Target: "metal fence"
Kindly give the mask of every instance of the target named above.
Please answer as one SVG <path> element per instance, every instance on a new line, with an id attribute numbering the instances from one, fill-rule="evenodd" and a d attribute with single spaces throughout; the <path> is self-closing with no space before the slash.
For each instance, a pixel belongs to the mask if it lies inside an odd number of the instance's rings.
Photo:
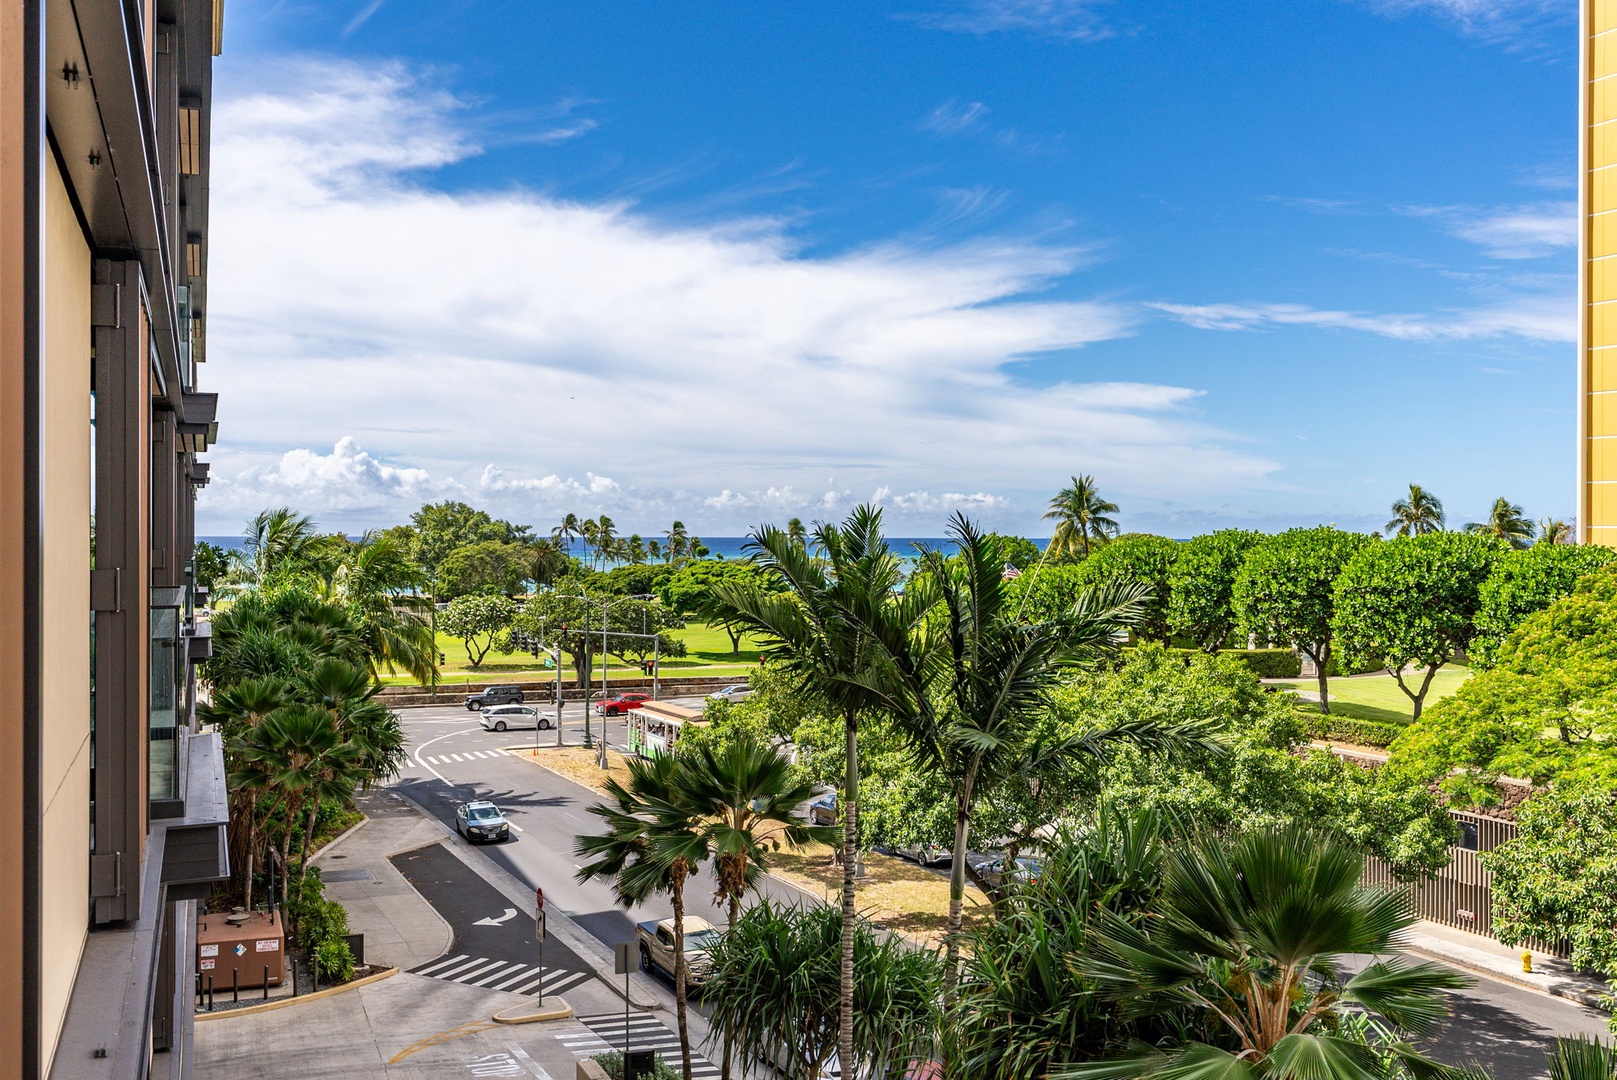
<path id="1" fill-rule="evenodd" d="M 1516 823 L 1472 813 L 1449 811 L 1461 832 L 1460 840 L 1449 848 L 1450 856 L 1448 865 L 1412 884 L 1412 893 L 1417 915 L 1423 919 L 1490 937 L 1494 937 L 1491 892 L 1491 875 L 1478 856 L 1517 836 Z M 1401 885 L 1388 864 L 1374 856 L 1366 856 L 1365 884 Z M 1562 957 L 1568 956 L 1566 943 L 1546 943 L 1534 940 L 1525 944 L 1536 951 Z"/>

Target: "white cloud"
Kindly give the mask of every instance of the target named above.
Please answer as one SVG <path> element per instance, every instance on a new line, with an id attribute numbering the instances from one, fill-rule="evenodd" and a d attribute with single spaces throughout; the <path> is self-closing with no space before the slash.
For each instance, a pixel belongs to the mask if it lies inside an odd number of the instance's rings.
<path id="1" fill-rule="evenodd" d="M 1567 299 L 1556 295 L 1515 299 L 1494 306 L 1429 313 L 1375 313 L 1322 309 L 1291 303 L 1153 304 L 1149 305 L 1189 325 L 1206 330 L 1251 330 L 1269 326 L 1304 326 L 1358 331 L 1395 339 L 1418 341 L 1471 340 L 1513 336 L 1537 341 L 1564 342 L 1576 340 L 1572 306 Z"/>
<path id="2" fill-rule="evenodd" d="M 1562 0 L 1368 0 L 1369 6 L 1389 15 L 1403 15 L 1413 13 L 1431 13 L 1453 24 L 1464 33 L 1494 42 L 1519 43 L 1526 34 L 1557 24 L 1576 20 L 1575 6 Z"/>
<path id="3" fill-rule="evenodd" d="M 1489 256 L 1501 259 L 1532 259 L 1556 254 L 1577 245 L 1577 205 L 1574 200 L 1531 203 L 1522 206 L 1481 210 L 1463 207 L 1405 207 L 1402 211 L 1411 215 L 1435 218 L 1453 235 L 1481 247 Z"/>
<path id="4" fill-rule="evenodd" d="M 1112 36 L 1113 32 L 1101 19 L 1095 9 L 1102 6 L 1103 0 L 962 0 L 943 9 L 908 16 L 923 25 L 946 30 L 980 35 L 1003 32 L 1022 32 L 1068 40 L 1093 41 Z"/>
<path id="5" fill-rule="evenodd" d="M 932 515 L 949 514 L 958 511 L 975 514 L 1003 509 L 1009 505 L 1009 501 L 1001 496 L 980 492 L 970 494 L 958 493 L 946 493 L 935 495 L 928 491 L 913 491 L 902 494 L 892 494 L 888 488 L 880 488 L 872 495 L 872 502 L 906 511 Z"/>
<path id="6" fill-rule="evenodd" d="M 1024 384 L 1018 362 L 1129 334 L 1139 311 L 1108 301 L 1069 298 L 1085 249 L 1006 239 L 937 247 L 889 243 L 829 256 L 803 256 L 783 227 L 757 221 L 673 224 L 625 203 L 580 203 L 521 189 L 438 191 L 421 181 L 476 152 L 460 103 L 395 66 L 305 62 L 249 73 L 251 92 L 221 86 L 214 123 L 208 388 L 220 390 L 223 444 L 202 517 L 233 529 L 241 509 L 274 490 L 264 463 L 293 447 L 321 446 L 343 432 L 417 479 L 357 497 L 305 488 L 299 505 L 317 515 L 346 513 L 345 528 L 403 519 L 423 491 L 453 485 L 497 513 L 540 523 L 557 509 L 610 513 L 631 527 L 680 515 L 711 535 L 756 522 L 744 515 L 825 512 L 878 485 L 913 493 L 993 492 L 1009 506 L 1032 501 L 1075 468 L 1103 473 L 1115 488 L 1164 493 L 1242 490 L 1277 467 L 1189 412 L 1195 389 L 1126 382 Z"/>
<path id="7" fill-rule="evenodd" d="M 936 107 L 921 124 L 922 129 L 944 134 L 953 134 L 981 127 L 984 119 L 990 110 L 984 103 L 975 101 L 962 103 L 951 100 Z"/>
<path id="8" fill-rule="evenodd" d="M 264 459 L 244 461 L 227 451 L 220 458 L 221 467 L 235 466 L 227 480 L 204 489 L 206 502 L 217 509 L 249 514 L 263 507 L 284 504 L 317 511 L 317 516 L 334 512 L 364 514 L 403 503 L 412 505 L 440 497 L 457 497 L 462 488 L 452 481 L 435 480 L 426 469 L 391 465 L 365 451 L 353 437 L 339 437 L 329 454 L 298 447 Z"/>

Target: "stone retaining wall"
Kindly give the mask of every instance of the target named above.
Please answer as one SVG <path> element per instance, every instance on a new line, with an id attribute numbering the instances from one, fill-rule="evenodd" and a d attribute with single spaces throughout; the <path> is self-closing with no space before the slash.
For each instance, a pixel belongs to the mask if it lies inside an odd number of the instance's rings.
<path id="1" fill-rule="evenodd" d="M 391 686 L 384 688 L 378 696 L 379 701 L 391 708 L 451 704 L 462 704 L 467 696 L 493 685 L 516 685 L 522 688 L 529 702 L 553 702 L 555 680 L 492 680 L 440 683 L 435 691 L 429 686 Z M 660 692 L 663 697 L 706 695 L 728 686 L 747 683 L 746 677 L 713 678 L 709 677 L 664 677 L 659 679 Z M 609 687 L 613 693 L 634 692 L 650 694 L 653 688 L 650 680 L 623 682 L 612 680 Z M 584 691 L 563 683 L 563 701 L 581 701 L 584 697 Z M 599 695 L 599 683 L 594 683 L 591 689 L 591 700 Z"/>

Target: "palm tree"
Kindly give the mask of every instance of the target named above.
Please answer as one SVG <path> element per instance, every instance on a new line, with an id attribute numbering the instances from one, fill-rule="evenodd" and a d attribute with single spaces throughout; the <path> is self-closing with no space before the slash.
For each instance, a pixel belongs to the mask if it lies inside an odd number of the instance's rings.
<path id="1" fill-rule="evenodd" d="M 801 519 L 793 516 L 787 523 L 786 530 L 788 537 L 795 543 L 806 544 L 807 538 L 807 531 Z"/>
<path id="2" fill-rule="evenodd" d="M 853 1031 L 854 1057 L 839 1049 L 843 1042 L 838 944 L 845 932 L 836 909 L 817 904 L 801 906 L 778 904 L 764 896 L 733 923 L 710 953 L 711 969 L 703 990 L 713 1026 L 734 1033 L 743 1056 L 775 1063 L 783 1075 L 817 1080 L 837 1054 L 843 1076 L 895 1077 L 908 1074 L 911 1062 L 928 1057 L 934 1040 L 939 973 L 936 955 L 905 942 L 899 935 L 881 934 L 861 918 L 854 931 L 857 1017 Z"/>
<path id="3" fill-rule="evenodd" d="M 632 565 L 644 565 L 647 560 L 647 549 L 643 538 L 638 534 L 631 534 L 627 541 L 624 553 L 627 561 Z"/>
<path id="4" fill-rule="evenodd" d="M 214 725 L 223 737 L 232 806 L 232 819 L 244 825 L 229 831 L 243 857 L 243 906 L 251 911 L 260 822 L 258 812 L 259 801 L 271 788 L 270 778 L 262 766 L 247 759 L 244 752 L 254 730 L 264 718 L 288 703 L 292 688 L 284 679 L 272 676 L 265 678 L 250 678 L 215 692 L 197 710 L 204 721 Z"/>
<path id="5" fill-rule="evenodd" d="M 836 834 L 835 826 L 817 827 L 803 824 L 795 815 L 795 809 L 815 796 L 815 784 L 793 780 L 791 762 L 785 755 L 746 733 L 729 741 L 720 752 L 705 742 L 685 762 L 685 793 L 700 821 L 698 829 L 712 854 L 717 882 L 713 900 L 727 903 L 727 924 L 736 926 L 742 897 L 769 867 L 770 853 L 781 846 L 800 847 L 814 840 L 832 845 Z M 730 1080 L 732 1032 L 725 1028 L 720 1072 L 723 1080 Z"/>
<path id="6" fill-rule="evenodd" d="M 328 591 L 333 599 L 347 606 L 364 642 L 372 675 L 385 666 L 390 672 L 402 668 L 422 683 L 436 678 L 438 652 L 432 622 L 432 601 L 423 593 L 429 584 L 426 572 L 395 538 L 370 530 L 344 551 L 328 577 Z"/>
<path id="7" fill-rule="evenodd" d="M 690 535 L 683 522 L 675 520 L 670 529 L 665 531 L 665 560 L 669 562 L 677 562 L 689 556 L 690 542 Z"/>
<path id="8" fill-rule="evenodd" d="M 1393 516 L 1384 528 L 1389 535 L 1405 536 L 1420 535 L 1443 530 L 1445 522 L 1445 515 L 1441 501 L 1418 484 L 1411 483 L 1406 497 L 1395 501 L 1391 508 Z"/>
<path id="9" fill-rule="evenodd" d="M 581 521 L 575 513 L 567 513 L 559 524 L 552 529 L 552 539 L 556 541 L 570 554 L 572 539 L 582 535 Z"/>
<path id="10" fill-rule="evenodd" d="M 919 576 L 935 581 L 941 597 L 941 664 L 910 663 L 905 670 L 938 673 L 936 696 L 925 685 L 912 688 L 917 699 L 942 698 L 935 719 L 929 709 L 916 710 L 910 734 L 921 768 L 939 768 L 952 780 L 955 793 L 955 823 L 946 939 L 946 989 L 952 994 L 958 965 L 970 821 L 977 797 L 1025 765 L 1033 718 L 1047 705 L 1049 692 L 1062 668 L 1112 652 L 1112 635 L 1137 621 L 1149 590 L 1135 585 L 1108 584 L 1085 592 L 1061 618 L 1032 625 L 1021 620 L 1003 572 L 1003 542 L 980 531 L 957 512 L 948 530 L 959 551 L 953 559 L 933 550 L 923 554 Z M 1154 747 L 1201 740 L 1199 731 L 1164 730 L 1154 725 L 1130 724 L 1087 733 L 1056 748 L 1041 745 L 1039 767 L 1072 755 L 1102 756 L 1111 742 L 1125 740 Z"/>
<path id="11" fill-rule="evenodd" d="M 627 788 L 614 778 L 607 779 L 608 802 L 594 804 L 587 809 L 607 823 L 605 834 L 578 836 L 574 849 L 579 856 L 594 859 L 577 870 L 580 882 L 610 876 L 618 902 L 627 907 L 666 891 L 673 905 L 676 1014 L 684 1080 L 691 1080 L 692 1070 L 687 1014 L 687 964 L 684 945 L 684 884 L 708 856 L 706 839 L 698 830 L 699 818 L 684 795 L 681 762 L 671 754 L 649 760 L 629 759 L 630 782 Z"/>
<path id="12" fill-rule="evenodd" d="M 1093 476 L 1073 476 L 1069 487 L 1058 492 L 1051 500 L 1044 518 L 1057 521 L 1046 552 L 1058 558 L 1087 557 L 1094 547 L 1104 544 L 1109 535 L 1117 533 L 1118 523 L 1110 515 L 1118 513 L 1119 507 L 1099 496 Z"/>
<path id="13" fill-rule="evenodd" d="M 1551 1080 L 1612 1080 L 1617 1077 L 1617 1048 L 1592 1037 L 1577 1036 L 1572 1038 L 1558 1038 L 1549 1060 Z"/>
<path id="14" fill-rule="evenodd" d="M 762 644 L 767 662 L 795 682 L 800 692 L 823 699 L 844 724 L 845 770 L 841 804 L 843 817 L 842 962 L 840 1039 L 842 1060 L 853 1061 L 853 951 L 856 919 L 857 809 L 859 783 L 858 732 L 861 715 L 874 711 L 909 713 L 916 705 L 905 687 L 922 681 L 899 667 L 916 654 L 909 644 L 936 600 L 918 583 L 900 592 L 902 569 L 882 536 L 880 509 L 861 505 L 839 526 L 819 523 L 813 537 L 824 558 L 813 557 L 775 525 L 756 529 L 745 547 L 759 571 L 779 586 L 780 592 L 746 582 L 719 582 L 714 586 L 715 606 Z"/>
<path id="15" fill-rule="evenodd" d="M 1524 549 L 1532 544 L 1535 530 L 1533 522 L 1524 516 L 1519 505 L 1510 503 L 1505 497 L 1499 497 L 1492 507 L 1487 521 L 1466 523 L 1465 529 L 1469 532 L 1495 536 L 1506 541 L 1513 549 Z"/>
<path id="16" fill-rule="evenodd" d="M 268 583 L 274 575 L 301 572 L 318 572 L 323 538 L 318 535 L 315 524 L 308 515 L 301 515 L 284 506 L 261 511 L 250 520 L 244 533 L 245 545 L 243 549 L 232 553 L 232 567 L 226 578 L 226 590 L 237 592 L 258 588 Z"/>
<path id="17" fill-rule="evenodd" d="M 1238 838 L 1205 837 L 1169 854 L 1161 893 L 1143 922 L 1103 911 L 1090 950 L 1078 965 L 1100 988 L 1104 997 L 1123 1002 L 1136 1018 L 1190 1012 L 1217 1026 L 1223 1046 L 1188 1038 L 1154 1046 L 1137 1043 L 1110 1059 L 1056 1069 L 1056 1080 L 1150 1080 L 1157 1077 L 1266 1078 L 1318 1077 L 1327 1080 L 1386 1077 L 1376 1058 L 1377 1050 L 1424 1076 L 1443 1072 L 1404 1041 L 1373 1049 L 1337 1030 L 1344 1004 L 1375 1012 L 1402 1032 L 1426 1034 L 1448 1010 L 1442 992 L 1467 985 L 1466 978 L 1435 963 L 1373 962 L 1345 980 L 1338 959 L 1349 954 L 1384 954 L 1396 948 L 1400 936 L 1415 920 L 1408 890 L 1381 890 L 1362 887 L 1363 851 L 1322 834 L 1295 828 L 1252 832 Z"/>
<path id="18" fill-rule="evenodd" d="M 597 523 L 594 519 L 585 518 L 580 522 L 579 535 L 584 543 L 586 551 L 591 553 L 591 566 L 596 566 L 596 558 L 595 551 L 599 528 Z"/>
<path id="19" fill-rule="evenodd" d="M 1577 543 L 1575 523 L 1562 519 L 1545 518 L 1538 523 L 1538 542 L 1553 544 L 1572 544 Z"/>
<path id="20" fill-rule="evenodd" d="M 531 578 L 536 587 L 551 585 L 566 574 L 569 563 L 569 556 L 561 543 L 556 540 L 545 540 L 541 539 L 532 546 L 533 561 L 531 572 Z"/>
<path id="21" fill-rule="evenodd" d="M 615 530 L 615 524 L 609 516 L 603 514 L 597 519 L 595 541 L 597 552 L 602 559 L 603 567 L 607 563 L 616 559 L 619 553 L 619 539 Z"/>

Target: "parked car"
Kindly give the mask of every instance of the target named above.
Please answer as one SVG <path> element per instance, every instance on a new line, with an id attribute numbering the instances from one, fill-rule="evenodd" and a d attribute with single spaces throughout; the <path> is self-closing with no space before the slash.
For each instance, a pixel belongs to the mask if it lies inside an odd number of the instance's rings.
<path id="1" fill-rule="evenodd" d="M 510 825 L 496 805 L 486 800 L 479 800 L 461 804 L 455 809 L 455 830 L 470 842 L 485 841 L 503 841 L 510 837 Z"/>
<path id="2" fill-rule="evenodd" d="M 530 706 L 513 704 L 487 707 L 483 710 L 480 723 L 484 730 L 503 732 L 509 729 L 534 728 L 545 731 L 552 727 L 552 719 Z"/>
<path id="3" fill-rule="evenodd" d="M 638 693 L 622 693 L 596 704 L 595 710 L 598 715 L 609 716 L 615 716 L 626 713 L 643 702 L 651 700 L 649 695 Z"/>
<path id="4" fill-rule="evenodd" d="M 901 845 L 893 848 L 893 853 L 916 862 L 924 867 L 951 862 L 952 854 L 950 849 L 935 843 L 917 843 L 909 845 Z"/>
<path id="5" fill-rule="evenodd" d="M 809 804 L 809 818 L 812 824 L 819 825 L 829 825 L 836 824 L 838 820 L 837 801 L 837 795 L 833 792 L 822 796 Z"/>
<path id="6" fill-rule="evenodd" d="M 1004 855 L 993 856 L 979 864 L 974 865 L 986 889 L 991 892 L 999 892 L 1008 879 L 1030 884 L 1037 883 L 1042 873 L 1042 862 L 1034 858 L 1023 856 L 1017 857 L 1013 866 L 1008 866 Z"/>
<path id="7" fill-rule="evenodd" d="M 753 692 L 751 688 L 743 683 L 725 687 L 706 696 L 708 700 L 713 701 L 739 702 L 749 697 Z"/>
<path id="8" fill-rule="evenodd" d="M 641 971 L 648 973 L 660 971 L 672 980 L 674 976 L 674 923 L 671 918 L 644 922 L 636 924 L 636 931 Z M 708 950 L 717 943 L 720 933 L 712 924 L 697 916 L 686 916 L 684 920 L 684 947 L 687 969 L 687 985 L 698 987 L 705 981 L 711 966 Z"/>
<path id="9" fill-rule="evenodd" d="M 479 711 L 490 706 L 505 704 L 521 704 L 524 700 L 524 693 L 519 685 L 494 685 L 467 697 L 465 704 L 468 711 Z"/>

